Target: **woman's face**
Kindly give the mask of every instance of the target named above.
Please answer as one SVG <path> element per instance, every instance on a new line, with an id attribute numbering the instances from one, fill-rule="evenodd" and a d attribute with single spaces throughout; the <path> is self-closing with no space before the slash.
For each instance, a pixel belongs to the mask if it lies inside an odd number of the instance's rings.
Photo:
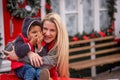
<path id="1" fill-rule="evenodd" d="M 43 29 L 44 41 L 47 43 L 49 43 L 56 39 L 57 33 L 57 29 L 55 24 L 49 21 L 45 21 L 43 24 Z"/>

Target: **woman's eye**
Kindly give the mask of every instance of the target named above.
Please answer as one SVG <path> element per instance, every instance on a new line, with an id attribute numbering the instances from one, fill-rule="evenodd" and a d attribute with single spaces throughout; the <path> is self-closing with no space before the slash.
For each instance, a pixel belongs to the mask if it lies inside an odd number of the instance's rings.
<path id="1" fill-rule="evenodd" d="M 52 32 L 55 32 L 55 30 L 53 29 L 49 30 Z"/>
<path id="2" fill-rule="evenodd" d="M 47 28 L 43 28 L 43 30 L 47 30 Z"/>

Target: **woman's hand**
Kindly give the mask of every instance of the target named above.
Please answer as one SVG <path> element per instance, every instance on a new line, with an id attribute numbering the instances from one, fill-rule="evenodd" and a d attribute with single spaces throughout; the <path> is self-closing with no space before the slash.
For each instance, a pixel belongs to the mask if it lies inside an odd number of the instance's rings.
<path id="1" fill-rule="evenodd" d="M 6 55 L 5 59 L 6 58 L 12 60 L 18 60 L 18 57 L 15 53 L 14 46 L 12 46 L 13 50 L 11 51 L 3 50 L 3 51 Z"/>
<path id="2" fill-rule="evenodd" d="M 35 67 L 39 67 L 43 64 L 42 57 L 41 57 L 36 53 L 30 51 L 28 54 L 28 56 L 30 60 L 31 65 Z"/>

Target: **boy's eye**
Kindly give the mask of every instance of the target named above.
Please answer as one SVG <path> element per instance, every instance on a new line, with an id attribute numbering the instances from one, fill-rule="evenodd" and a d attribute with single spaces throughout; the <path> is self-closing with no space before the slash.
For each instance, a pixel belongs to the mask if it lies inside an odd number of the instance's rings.
<path id="1" fill-rule="evenodd" d="M 38 33 L 35 31 L 31 32 L 34 33 Z"/>

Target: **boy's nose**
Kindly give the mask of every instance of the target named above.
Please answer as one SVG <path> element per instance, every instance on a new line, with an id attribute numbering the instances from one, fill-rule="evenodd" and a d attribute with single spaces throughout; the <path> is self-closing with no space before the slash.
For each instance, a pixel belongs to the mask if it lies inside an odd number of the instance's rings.
<path id="1" fill-rule="evenodd" d="M 34 36 L 37 37 L 37 34 Z"/>

